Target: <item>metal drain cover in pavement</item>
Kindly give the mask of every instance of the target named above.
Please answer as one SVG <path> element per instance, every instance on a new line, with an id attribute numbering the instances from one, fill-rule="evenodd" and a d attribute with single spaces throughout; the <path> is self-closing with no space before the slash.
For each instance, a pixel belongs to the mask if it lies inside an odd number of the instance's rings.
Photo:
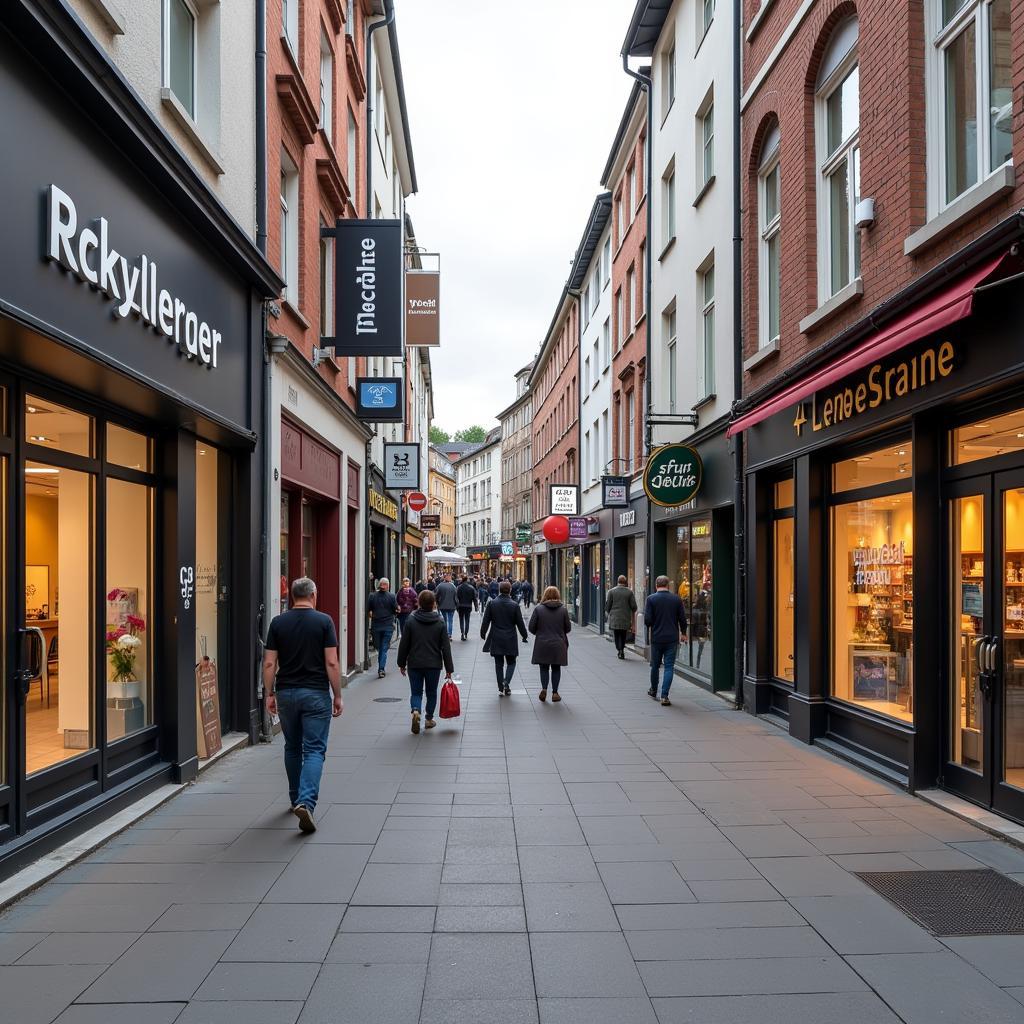
<path id="1" fill-rule="evenodd" d="M 372 699 L 376 702 L 383 703 L 399 702 L 404 698 L 396 697 L 380 697 Z"/>
<path id="2" fill-rule="evenodd" d="M 887 872 L 855 872 L 860 879 L 933 934 L 941 936 L 970 936 L 1024 934 L 1024 887 L 1001 873 L 990 869 L 976 870 L 897 871 Z"/>

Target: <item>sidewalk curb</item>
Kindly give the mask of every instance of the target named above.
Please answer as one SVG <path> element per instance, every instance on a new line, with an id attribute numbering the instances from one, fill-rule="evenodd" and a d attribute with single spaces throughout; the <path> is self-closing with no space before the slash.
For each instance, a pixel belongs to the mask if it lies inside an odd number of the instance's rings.
<path id="1" fill-rule="evenodd" d="M 168 783 L 153 791 L 94 827 L 75 837 L 0 883 L 0 912 L 5 909 L 67 868 L 78 862 L 189 787 L 192 783 Z M 248 745 L 248 737 L 241 733 L 225 735 L 223 748 L 211 757 L 200 762 L 198 780 L 207 769 L 229 754 Z"/>

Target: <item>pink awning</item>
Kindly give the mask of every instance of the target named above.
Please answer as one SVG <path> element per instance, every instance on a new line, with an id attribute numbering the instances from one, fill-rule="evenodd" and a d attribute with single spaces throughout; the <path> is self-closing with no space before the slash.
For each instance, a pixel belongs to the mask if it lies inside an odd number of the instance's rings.
<path id="1" fill-rule="evenodd" d="M 727 430 L 727 436 L 731 437 L 812 395 L 816 392 L 920 339 L 971 315 L 975 288 L 996 270 L 1007 256 L 1003 253 L 903 315 L 883 330 L 865 339 L 853 349 L 804 378 L 796 381 L 734 421 Z"/>

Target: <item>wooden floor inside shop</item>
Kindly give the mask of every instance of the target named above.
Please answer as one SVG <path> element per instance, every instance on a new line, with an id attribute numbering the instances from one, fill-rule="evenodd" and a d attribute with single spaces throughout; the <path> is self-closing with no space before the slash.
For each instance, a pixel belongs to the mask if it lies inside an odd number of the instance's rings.
<path id="1" fill-rule="evenodd" d="M 31 774 L 76 756 L 84 751 L 80 749 L 65 747 L 64 736 L 59 727 L 59 683 L 55 672 L 50 678 L 48 703 L 45 683 L 40 694 L 40 685 L 38 681 L 33 684 L 26 702 L 26 774 Z"/>

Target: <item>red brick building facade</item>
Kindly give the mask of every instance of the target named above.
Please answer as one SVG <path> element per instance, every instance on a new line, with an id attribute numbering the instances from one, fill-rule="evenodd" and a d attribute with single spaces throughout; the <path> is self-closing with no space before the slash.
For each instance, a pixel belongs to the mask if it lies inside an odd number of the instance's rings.
<path id="1" fill-rule="evenodd" d="M 746 706 L 786 721 L 793 736 L 825 746 L 913 788 L 938 786 L 1024 822 L 1024 643 L 1024 590 L 1014 552 L 1024 545 L 1016 524 L 1024 513 L 1024 365 L 1016 327 L 1024 307 L 1019 248 L 1024 238 L 1024 183 L 1016 170 L 1024 159 L 1021 100 L 1024 83 L 1024 1 L 932 0 L 909 4 L 872 0 L 745 0 L 740 194 L 743 214 L 743 391 L 729 433 L 744 437 L 746 472 Z"/>

